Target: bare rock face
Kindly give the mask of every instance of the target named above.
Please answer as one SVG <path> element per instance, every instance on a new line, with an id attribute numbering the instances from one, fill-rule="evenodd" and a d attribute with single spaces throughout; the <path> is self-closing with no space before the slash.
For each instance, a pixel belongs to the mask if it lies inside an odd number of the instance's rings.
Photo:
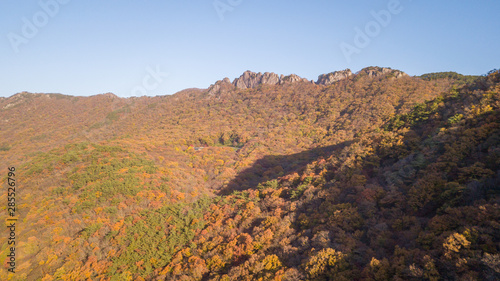
<path id="1" fill-rule="evenodd" d="M 396 72 L 395 74 L 395 78 L 408 77 L 409 77 L 409 75 L 401 71 L 397 70 L 394 72 Z"/>
<path id="2" fill-rule="evenodd" d="M 342 70 L 320 75 L 316 82 L 307 80 L 306 78 L 302 78 L 295 74 L 287 75 L 289 76 L 280 75 L 270 72 L 266 72 L 263 74 L 259 72 L 245 71 L 240 77 L 235 79 L 231 82 L 229 78 L 225 78 L 216 82 L 215 84 L 211 85 L 206 93 L 210 96 L 219 96 L 232 90 L 236 89 L 248 89 L 257 88 L 260 84 L 273 85 L 281 85 L 302 82 L 328 86 L 334 83 L 348 78 L 354 75 L 350 69 Z M 361 69 L 356 75 L 367 76 L 371 78 L 380 77 L 385 77 L 391 79 L 395 79 L 407 76 L 407 74 L 401 71 L 382 67 L 372 67 L 374 66 Z"/>
<path id="3" fill-rule="evenodd" d="M 234 86 L 240 89 L 255 88 L 261 84 L 275 85 L 288 83 L 305 82 L 310 82 L 306 79 L 298 76 L 294 74 L 287 76 L 282 75 L 278 76 L 277 74 L 267 72 L 263 74 L 259 73 L 255 73 L 250 71 L 246 71 L 238 78 L 233 81 Z"/>
<path id="4" fill-rule="evenodd" d="M 359 72 L 356 74 L 364 74 L 371 78 L 382 76 L 386 76 L 395 78 L 399 78 L 404 77 L 409 75 L 399 70 L 394 70 L 390 68 L 378 67 L 368 67 L 363 69 Z"/>
<path id="5" fill-rule="evenodd" d="M 317 80 L 316 84 L 323 85 L 330 85 L 338 81 L 345 79 L 349 77 L 353 74 L 350 69 L 345 69 L 347 70 L 340 71 L 336 71 L 331 73 L 325 74 L 320 75 Z"/>
<path id="6" fill-rule="evenodd" d="M 291 74 L 291 75 L 283 77 L 280 84 L 296 83 L 299 82 L 309 82 L 309 80 L 302 78 L 295 74 Z"/>
<path id="7" fill-rule="evenodd" d="M 262 75 L 261 83 L 264 84 L 276 85 L 279 84 L 280 80 L 279 76 L 277 74 L 273 73 L 272 73 L 267 72 Z"/>
<path id="8" fill-rule="evenodd" d="M 218 96 L 235 88 L 242 89 L 246 89 L 255 88 L 262 84 L 271 85 L 279 85 L 287 83 L 291 83 L 302 82 L 313 83 L 305 78 L 302 78 L 294 74 L 287 76 L 282 75 L 278 76 L 277 74 L 270 72 L 261 73 L 257 73 L 249 71 L 245 71 L 240 77 L 235 79 L 231 84 L 230 80 L 227 77 L 222 80 L 217 81 L 216 83 L 210 86 L 207 92 L 208 96 Z"/>
<path id="9" fill-rule="evenodd" d="M 263 75 L 259 72 L 260 73 L 256 73 L 249 71 L 245 71 L 240 77 L 235 79 L 233 83 L 237 88 L 241 89 L 254 88 L 260 84 L 261 84 L 262 78 Z"/>
<path id="10" fill-rule="evenodd" d="M 218 95 L 219 94 L 224 91 L 227 91 L 233 88 L 234 88 L 229 78 L 228 79 L 227 77 L 222 80 L 217 81 L 217 82 L 209 87 L 207 94 L 210 96 Z"/>

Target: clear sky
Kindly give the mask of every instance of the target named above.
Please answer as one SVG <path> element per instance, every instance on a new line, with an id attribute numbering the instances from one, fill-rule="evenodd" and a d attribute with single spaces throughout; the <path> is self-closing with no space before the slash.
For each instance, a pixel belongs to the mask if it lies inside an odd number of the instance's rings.
<path id="1" fill-rule="evenodd" d="M 0 96 L 10 96 L 20 91 L 55 93 L 86 96 L 110 92 L 122 97 L 171 94 L 186 88 L 206 88 L 218 80 L 228 76 L 232 81 L 246 70 L 258 72 L 273 72 L 287 75 L 293 73 L 315 81 L 320 74 L 348 68 L 355 72 L 367 66 L 383 66 L 401 70 L 413 75 L 442 71 L 454 71 L 464 74 L 484 74 L 500 65 L 500 0 L 471 1 L 363 0 L 344 1 L 336 0 L 191 0 L 151 0 L 147 1 L 117 0 L 1 0 L 0 5 Z"/>

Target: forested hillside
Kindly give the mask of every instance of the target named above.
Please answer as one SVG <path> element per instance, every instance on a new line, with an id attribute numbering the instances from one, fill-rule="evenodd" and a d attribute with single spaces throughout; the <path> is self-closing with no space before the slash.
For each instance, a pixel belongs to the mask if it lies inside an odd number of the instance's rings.
<path id="1" fill-rule="evenodd" d="M 208 89 L 188 89 L 171 96 L 120 98 L 112 94 L 83 97 L 49 94 L 20 93 L 0 100 L 0 169 L 5 191 L 0 194 L 0 202 L 7 202 L 8 167 L 15 167 L 17 216 L 16 231 L 16 273 L 8 273 L 8 239 L 0 240 L 2 262 L 0 280 L 499 280 L 500 270 L 500 71 L 492 71 L 486 76 L 464 76 L 453 73 L 434 73 L 415 78 L 388 68 L 368 67 L 353 75 L 349 70 L 321 76 L 316 83 L 298 77 L 246 72 L 232 83 L 227 79 L 218 81 Z M 7 203 L 3 203 L 0 218 L 7 220 Z"/>

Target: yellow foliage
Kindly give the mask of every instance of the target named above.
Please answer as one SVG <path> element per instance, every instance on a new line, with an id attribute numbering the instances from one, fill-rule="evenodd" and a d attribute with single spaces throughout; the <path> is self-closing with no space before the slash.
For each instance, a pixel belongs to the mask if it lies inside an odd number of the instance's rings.
<path id="1" fill-rule="evenodd" d="M 268 228 L 278 223 L 279 222 L 279 218 L 274 216 L 271 216 L 267 217 L 263 223 L 263 225 L 267 228 Z"/>
<path id="2" fill-rule="evenodd" d="M 63 229 L 61 227 L 57 227 L 53 229 L 54 236 L 55 235 L 59 235 L 62 231 Z"/>
<path id="3" fill-rule="evenodd" d="M 443 246 L 446 250 L 445 255 L 447 258 L 451 258 L 451 253 L 453 252 L 458 253 L 461 248 L 464 247 L 466 248 L 470 246 L 471 242 L 467 240 L 465 236 L 456 232 L 448 237 L 443 245 Z"/>
<path id="4" fill-rule="evenodd" d="M 265 269 L 268 270 L 274 270 L 282 266 L 282 265 L 277 256 L 273 254 L 274 255 L 266 256 L 264 259 L 262 263 Z"/>
<path id="5" fill-rule="evenodd" d="M 176 275 L 180 274 L 182 271 L 182 266 L 179 264 L 177 264 L 173 267 L 172 272 L 175 276 Z"/>
<path id="6" fill-rule="evenodd" d="M 44 276 L 45 277 L 40 280 L 44 281 L 51 281 L 55 279 L 51 276 L 52 275 L 47 274 Z"/>
<path id="7" fill-rule="evenodd" d="M 306 267 L 306 271 L 311 277 L 315 277 L 319 275 L 328 269 L 334 268 L 340 264 L 343 260 L 345 255 L 340 252 L 330 248 L 327 248 L 320 251 L 307 262 Z"/>
<path id="8" fill-rule="evenodd" d="M 184 200 L 185 198 L 185 197 L 184 193 L 181 193 L 177 194 L 176 198 L 179 200 Z"/>
<path id="9" fill-rule="evenodd" d="M 375 268 L 379 266 L 380 266 L 380 261 L 374 257 L 373 256 L 370 263 L 370 267 L 373 268 Z"/>
<path id="10" fill-rule="evenodd" d="M 224 266 L 225 264 L 222 260 L 218 255 L 214 255 L 213 257 L 208 260 L 207 264 L 210 270 L 212 271 L 216 271 Z"/>
<path id="11" fill-rule="evenodd" d="M 123 173 L 127 172 L 129 169 L 130 168 L 127 167 L 123 168 L 119 170 L 118 169 L 118 173 L 122 174 Z"/>
<path id="12" fill-rule="evenodd" d="M 118 231 L 123 225 L 124 224 L 124 220 L 123 219 L 114 224 L 112 228 L 114 231 Z"/>
<path id="13" fill-rule="evenodd" d="M 45 263 L 49 264 L 53 261 L 57 260 L 58 258 L 58 256 L 54 254 L 50 254 L 48 257 L 47 262 Z"/>
<path id="14" fill-rule="evenodd" d="M 471 243 L 466 239 L 464 235 L 458 233 L 454 233 L 448 237 L 443 245 L 443 247 L 449 251 L 455 252 L 459 252 L 460 248 L 465 247 L 465 248 L 469 247 Z"/>

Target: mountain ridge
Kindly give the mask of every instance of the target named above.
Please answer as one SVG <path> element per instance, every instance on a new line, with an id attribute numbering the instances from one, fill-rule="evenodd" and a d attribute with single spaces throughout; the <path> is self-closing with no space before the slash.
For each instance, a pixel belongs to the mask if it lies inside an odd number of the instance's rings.
<path id="1" fill-rule="evenodd" d="M 208 88 L 207 93 L 210 96 L 226 92 L 232 88 L 231 84 L 237 89 L 242 89 L 255 88 L 261 85 L 278 85 L 298 83 L 298 82 L 309 83 L 317 85 L 327 86 L 344 79 L 346 79 L 352 76 L 363 75 L 367 75 L 374 78 L 390 74 L 394 75 L 391 77 L 399 78 L 409 76 L 402 71 L 384 67 L 373 67 L 364 68 L 355 74 L 352 73 L 350 69 L 347 69 L 319 75 L 316 81 L 306 79 L 294 74 L 286 76 L 282 74 L 280 75 L 272 72 L 256 73 L 249 70 L 245 71 L 239 78 L 235 78 L 232 83 L 228 77 L 221 80 L 219 80 Z"/>
<path id="2" fill-rule="evenodd" d="M 403 71 L 388 67 L 370 66 L 362 69 L 355 73 L 348 69 L 335 71 L 319 75 L 316 81 L 310 80 L 301 77 L 295 74 L 291 74 L 286 76 L 282 74 L 279 75 L 273 72 L 253 72 L 248 70 L 232 81 L 227 77 L 217 81 L 206 89 L 200 88 L 187 88 L 179 91 L 171 95 L 157 95 L 158 97 L 167 96 L 190 94 L 197 92 L 204 92 L 210 96 L 217 94 L 215 93 L 226 92 L 235 89 L 246 89 L 255 88 L 261 85 L 278 85 L 291 84 L 301 82 L 324 86 L 328 86 L 336 82 L 361 75 L 366 75 L 373 78 L 388 75 L 395 78 L 411 77 Z M 428 73 L 413 77 L 430 80 L 431 79 L 437 79 L 448 78 L 467 81 L 471 81 L 480 76 L 474 75 L 464 75 L 454 72 L 435 72 L 433 73 Z M 60 95 L 71 97 L 83 97 L 104 96 L 108 95 L 113 97 L 126 99 L 131 98 L 141 98 L 139 97 L 120 97 L 113 93 L 105 93 L 86 96 L 80 96 L 68 95 L 60 93 L 34 93 L 26 91 L 22 91 L 14 94 L 8 97 L 0 97 L 0 100 L 12 98 L 16 96 L 22 96 L 27 94 L 31 94 L 35 95 L 42 94 L 55 96 Z"/>

